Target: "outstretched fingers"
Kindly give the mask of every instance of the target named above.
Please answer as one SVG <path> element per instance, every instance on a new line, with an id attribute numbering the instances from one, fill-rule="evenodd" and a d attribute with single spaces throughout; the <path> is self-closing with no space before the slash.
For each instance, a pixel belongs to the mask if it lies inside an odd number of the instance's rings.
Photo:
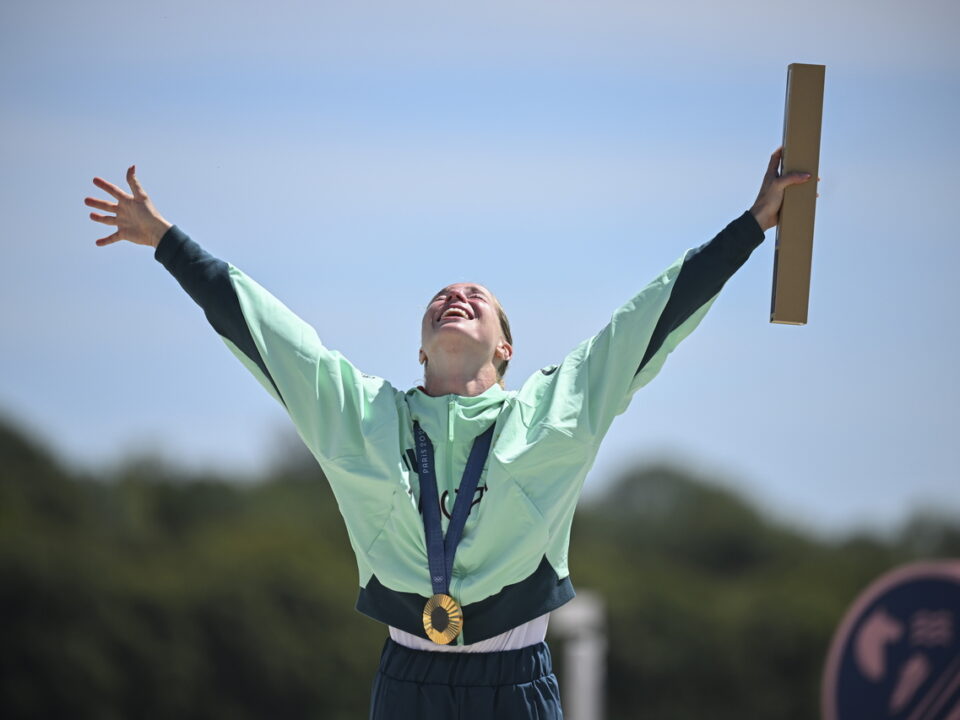
<path id="1" fill-rule="evenodd" d="M 135 197 L 144 197 L 146 194 L 135 175 L 135 165 L 132 165 L 127 171 L 127 181 Z"/>
<path id="2" fill-rule="evenodd" d="M 84 201 L 86 205 L 105 211 L 116 213 L 119 207 L 117 203 L 112 203 L 95 198 L 87 197 Z"/>
<path id="3" fill-rule="evenodd" d="M 111 235 L 100 239 L 96 240 L 96 245 L 101 246 L 107 245 L 112 243 L 121 240 L 120 234 L 119 230 Z"/>
<path id="4" fill-rule="evenodd" d="M 92 182 L 99 187 L 112 195 L 119 200 L 129 200 L 134 197 L 117 186 L 99 177 L 95 177 Z"/>
<path id="5" fill-rule="evenodd" d="M 115 226 L 118 225 L 118 218 L 115 216 L 111 216 L 103 215 L 96 213 L 90 213 L 90 218 L 95 221 L 103 223 L 103 224 Z"/>

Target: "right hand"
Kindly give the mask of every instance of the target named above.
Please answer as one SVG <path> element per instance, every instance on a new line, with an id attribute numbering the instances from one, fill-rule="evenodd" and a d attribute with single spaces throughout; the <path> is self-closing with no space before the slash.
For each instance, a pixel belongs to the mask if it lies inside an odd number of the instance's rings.
<path id="1" fill-rule="evenodd" d="M 808 182 L 811 178 L 809 173 L 793 172 L 781 175 L 779 169 L 783 152 L 782 145 L 773 152 L 757 198 L 750 210 L 763 232 L 779 224 L 779 216 L 784 196 L 785 189 L 789 186 Z"/>
<path id="2" fill-rule="evenodd" d="M 90 219 L 107 225 L 116 226 L 117 230 L 109 236 L 96 240 L 97 246 L 104 246 L 120 240 L 127 240 L 136 244 L 156 247 L 163 236 L 172 225 L 159 214 L 135 176 L 135 166 L 131 166 L 127 172 L 127 181 L 133 194 L 128 193 L 115 185 L 98 177 L 93 178 L 93 183 L 116 198 L 117 202 L 113 203 L 90 197 L 85 198 L 85 205 L 114 213 L 115 215 L 90 214 Z"/>

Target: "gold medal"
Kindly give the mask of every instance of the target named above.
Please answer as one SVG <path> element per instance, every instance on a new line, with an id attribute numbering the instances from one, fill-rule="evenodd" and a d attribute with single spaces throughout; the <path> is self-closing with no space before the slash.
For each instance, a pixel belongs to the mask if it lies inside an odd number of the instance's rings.
<path id="1" fill-rule="evenodd" d="M 462 629 L 463 621 L 462 610 L 453 598 L 445 594 L 435 594 L 425 604 L 423 612 L 423 625 L 428 638 L 436 644 L 448 644 L 458 637 Z"/>
<path id="2" fill-rule="evenodd" d="M 434 468 L 432 442 L 415 420 L 414 425 L 415 449 L 420 485 L 425 545 L 430 580 L 434 594 L 425 604 L 422 615 L 422 621 L 426 636 L 435 644 L 444 645 L 450 643 L 461 635 L 463 624 L 463 611 L 454 599 L 448 595 L 455 553 L 463 532 L 472 501 L 494 435 L 495 423 L 491 424 L 483 433 L 475 438 L 463 474 L 446 533 L 441 528 L 440 505 Z"/>

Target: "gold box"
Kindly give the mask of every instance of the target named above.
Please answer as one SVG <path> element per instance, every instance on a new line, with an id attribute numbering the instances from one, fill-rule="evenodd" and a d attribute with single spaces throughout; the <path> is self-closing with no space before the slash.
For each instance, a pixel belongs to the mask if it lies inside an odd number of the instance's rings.
<path id="1" fill-rule="evenodd" d="M 793 63 L 788 66 L 781 165 L 781 175 L 797 171 L 811 173 L 812 180 L 785 188 L 776 234 L 770 322 L 776 323 L 802 325 L 807 323 L 819 160 L 822 118 L 825 65 Z"/>

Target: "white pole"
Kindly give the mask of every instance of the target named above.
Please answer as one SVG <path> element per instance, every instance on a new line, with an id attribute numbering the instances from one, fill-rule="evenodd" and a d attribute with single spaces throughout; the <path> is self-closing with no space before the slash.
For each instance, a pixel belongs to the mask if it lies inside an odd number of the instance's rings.
<path id="1" fill-rule="evenodd" d="M 604 712 L 606 634 L 605 629 L 605 612 L 603 602 L 599 594 L 592 591 L 584 590 L 578 592 L 574 599 L 551 614 L 550 631 L 564 641 L 564 675 L 560 683 L 565 717 L 571 720 L 602 720 Z"/>

